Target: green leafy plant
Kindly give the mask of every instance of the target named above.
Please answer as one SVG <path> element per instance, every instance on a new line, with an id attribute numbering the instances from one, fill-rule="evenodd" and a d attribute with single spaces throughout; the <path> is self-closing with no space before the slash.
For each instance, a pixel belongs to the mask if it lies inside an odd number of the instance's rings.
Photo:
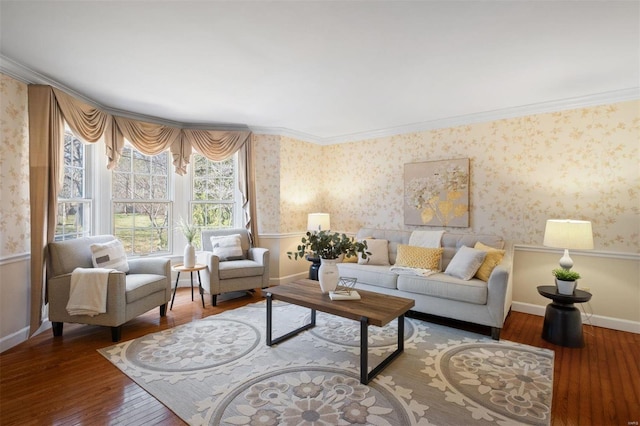
<path id="1" fill-rule="evenodd" d="M 178 220 L 176 229 L 182 232 L 190 245 L 196 237 L 198 233 L 198 226 L 192 223 L 185 221 L 181 216 L 179 220 Z"/>
<path id="2" fill-rule="evenodd" d="M 582 277 L 580 275 L 578 272 L 560 268 L 552 270 L 552 274 L 559 280 L 566 281 L 574 281 Z"/>
<path id="3" fill-rule="evenodd" d="M 367 247 L 366 241 L 357 241 L 352 237 L 348 237 L 346 234 L 334 233 L 322 230 L 317 232 L 307 232 L 305 236 L 301 238 L 301 244 L 297 246 L 297 251 L 293 252 L 287 252 L 289 259 L 296 259 L 305 257 L 305 255 L 309 255 L 326 259 L 336 259 L 343 253 L 346 257 L 357 256 L 359 252 L 365 260 L 371 253 L 366 251 Z"/>

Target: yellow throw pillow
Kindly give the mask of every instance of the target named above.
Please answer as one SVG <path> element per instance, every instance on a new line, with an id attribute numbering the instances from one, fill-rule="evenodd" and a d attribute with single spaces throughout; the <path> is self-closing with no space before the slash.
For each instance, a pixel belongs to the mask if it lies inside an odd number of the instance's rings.
<path id="1" fill-rule="evenodd" d="M 399 244 L 397 246 L 396 266 L 436 270 L 440 270 L 440 266 L 443 248 L 429 248 Z"/>
<path id="2" fill-rule="evenodd" d="M 488 281 L 492 271 L 502 260 L 505 254 L 505 250 L 497 249 L 486 245 L 480 242 L 476 242 L 474 248 L 480 250 L 488 252 L 485 259 L 475 275 L 475 277 L 479 279 L 484 281 Z"/>

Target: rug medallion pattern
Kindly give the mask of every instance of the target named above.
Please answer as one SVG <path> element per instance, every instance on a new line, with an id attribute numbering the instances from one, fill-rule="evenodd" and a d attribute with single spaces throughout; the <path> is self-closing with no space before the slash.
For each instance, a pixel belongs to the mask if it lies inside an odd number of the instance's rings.
<path id="1" fill-rule="evenodd" d="M 405 352 L 366 386 L 359 383 L 359 323 L 318 312 L 317 327 L 270 348 L 265 345 L 265 303 L 258 303 L 99 350 L 105 357 L 188 423 L 194 425 L 344 425 L 357 424 L 380 425 L 474 424 L 549 424 L 554 352 L 504 341 L 496 342 L 484 336 L 408 318 L 405 324 Z M 395 351 L 397 324 L 394 320 L 384 328 L 369 327 L 369 364 L 374 366 L 390 352 Z M 309 321 L 309 309 L 274 302 L 274 336 L 281 335 Z"/>

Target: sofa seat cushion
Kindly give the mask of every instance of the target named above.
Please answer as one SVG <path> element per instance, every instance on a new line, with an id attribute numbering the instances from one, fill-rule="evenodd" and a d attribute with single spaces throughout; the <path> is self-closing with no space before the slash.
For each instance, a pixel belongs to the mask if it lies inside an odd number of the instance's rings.
<path id="1" fill-rule="evenodd" d="M 339 272 L 341 277 L 357 277 L 357 282 L 393 289 L 397 289 L 397 282 L 398 274 L 390 271 L 390 265 L 364 265 L 352 263 L 338 263 Z"/>
<path id="2" fill-rule="evenodd" d="M 424 277 L 405 275 L 399 275 L 397 285 L 399 290 L 419 294 L 481 305 L 486 305 L 488 297 L 488 286 L 486 282 L 475 278 L 466 281 L 441 273 Z"/>
<path id="3" fill-rule="evenodd" d="M 247 259 L 239 260 L 220 262 L 218 271 L 219 279 L 223 280 L 228 279 L 249 277 L 262 276 L 264 272 L 264 266 L 255 261 Z"/>
<path id="4" fill-rule="evenodd" d="M 167 285 L 166 281 L 167 277 L 163 275 L 151 274 L 130 274 L 126 276 L 126 303 L 129 304 L 157 292 L 165 291 Z"/>

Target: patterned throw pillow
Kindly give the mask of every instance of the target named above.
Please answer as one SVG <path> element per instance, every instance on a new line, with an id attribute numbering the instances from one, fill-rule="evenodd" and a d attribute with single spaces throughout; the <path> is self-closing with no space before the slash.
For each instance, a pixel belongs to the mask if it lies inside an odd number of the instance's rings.
<path id="1" fill-rule="evenodd" d="M 127 273 L 129 270 L 126 254 L 124 247 L 119 240 L 115 240 L 105 243 L 97 243 L 89 245 L 92 253 L 92 261 L 93 267 L 98 268 L 116 269 L 116 270 Z"/>
<path id="2" fill-rule="evenodd" d="M 475 277 L 480 279 L 484 281 L 488 281 L 492 271 L 502 260 L 505 254 L 505 250 L 497 249 L 486 245 L 480 242 L 477 242 L 473 248 L 487 252 L 485 259 L 475 275 Z"/>
<path id="3" fill-rule="evenodd" d="M 241 245 L 241 237 L 239 233 L 226 236 L 214 236 L 210 237 L 213 250 L 213 254 L 219 257 L 220 261 L 227 261 L 244 259 L 244 254 Z"/>
<path id="4" fill-rule="evenodd" d="M 470 280 L 475 274 L 484 260 L 487 253 L 481 250 L 477 250 L 463 245 L 456 253 L 445 270 L 445 274 L 446 274 L 465 280 Z"/>
<path id="5" fill-rule="evenodd" d="M 358 253 L 358 264 L 379 265 L 389 265 L 388 240 L 382 239 L 365 239 L 367 246 L 367 251 L 371 253 L 366 259 L 362 259 L 362 254 Z"/>
<path id="6" fill-rule="evenodd" d="M 443 251 L 443 248 L 427 248 L 402 244 L 398 244 L 397 249 L 396 266 L 435 270 L 436 271 L 440 270 L 441 259 Z"/>

